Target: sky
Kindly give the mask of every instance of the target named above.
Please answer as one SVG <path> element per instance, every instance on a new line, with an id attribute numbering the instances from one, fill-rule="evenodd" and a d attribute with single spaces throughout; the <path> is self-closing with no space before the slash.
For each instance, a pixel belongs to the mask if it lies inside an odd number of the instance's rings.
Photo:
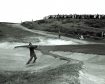
<path id="1" fill-rule="evenodd" d="M 16 22 L 31 21 L 32 19 L 35 20 L 44 19 L 42 18 L 49 15 L 60 14 L 105 14 L 105 0 L 0 0 L 0 22 Z"/>

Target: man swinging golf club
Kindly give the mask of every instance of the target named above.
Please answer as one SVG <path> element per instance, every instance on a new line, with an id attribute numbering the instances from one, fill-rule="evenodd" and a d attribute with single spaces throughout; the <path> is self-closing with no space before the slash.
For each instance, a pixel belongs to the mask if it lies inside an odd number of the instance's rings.
<path id="1" fill-rule="evenodd" d="M 29 64 L 32 60 L 34 57 L 33 63 L 35 63 L 37 58 L 34 50 L 38 47 L 37 45 L 33 46 L 31 42 L 30 42 L 28 46 L 17 46 L 14 48 L 23 47 L 29 48 L 30 52 L 30 58 L 26 64 Z"/>

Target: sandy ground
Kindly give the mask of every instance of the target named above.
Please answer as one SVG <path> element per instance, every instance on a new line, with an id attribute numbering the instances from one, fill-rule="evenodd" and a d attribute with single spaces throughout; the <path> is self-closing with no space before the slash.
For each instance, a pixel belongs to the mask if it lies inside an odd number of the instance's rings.
<path id="1" fill-rule="evenodd" d="M 104 44 L 97 44 L 93 42 L 90 42 L 79 40 L 63 37 L 61 38 L 63 39 L 56 39 L 58 38 L 54 35 L 53 35 L 49 37 L 49 34 L 43 33 L 43 32 L 39 34 L 44 34 L 46 35 L 37 37 L 41 42 L 38 42 L 31 39 L 35 39 L 36 37 L 27 37 L 23 39 L 25 42 L 28 38 L 29 41 L 36 42 L 36 44 L 40 43 L 39 49 L 41 50 L 36 50 L 36 53 L 38 58 L 35 64 L 32 63 L 28 65 L 26 65 L 27 60 L 28 62 L 29 56 L 29 50 L 24 48 L 14 49 L 14 46 L 23 45 L 26 43 L 19 43 L 15 42 L 9 43 L 11 42 L 6 42 L 0 43 L 0 72 L 5 71 L 6 71 L 6 75 L 8 70 L 10 73 L 11 71 L 16 73 L 16 71 L 24 71 L 30 72 L 31 76 L 29 74 L 28 77 L 31 80 L 27 82 L 25 78 L 23 83 L 18 82 L 18 84 L 105 84 L 105 61 L 105 54 L 104 50 L 105 50 Z M 25 75 L 20 73 L 20 72 L 16 74 L 15 73 L 16 77 L 15 76 L 14 81 L 21 80 L 21 79 L 17 78 L 17 74 L 22 74 L 19 77 L 21 78 L 21 76 Z M 3 77 L 8 79 L 9 80 L 8 78 L 11 78 L 11 76 L 5 77 L 0 73 L 1 78 L 0 79 L 0 84 L 1 82 Z M 15 84 L 15 82 L 11 83 L 7 83 L 4 81 L 5 83 L 3 84 Z M 31 32 L 33 31 L 30 30 L 26 30 Z M 60 59 L 58 59 L 62 57 L 64 58 Z M 34 33 L 37 31 L 32 32 Z M 31 74 L 35 73 L 34 74 L 34 75 Z M 25 76 L 27 76 L 26 73 Z M 25 30 L 23 27 L 22 28 Z M 54 58 L 57 57 L 59 58 Z M 32 81 L 35 80 L 34 82 Z"/>
<path id="2" fill-rule="evenodd" d="M 78 70 L 79 74 L 80 84 L 104 84 L 105 82 L 105 66 L 105 56 L 103 55 L 96 55 L 99 54 L 101 54 L 97 52 L 98 51 L 97 47 L 98 48 L 100 44 L 96 46 L 96 44 L 91 44 L 94 50 L 94 46 L 96 48 L 94 52 L 96 51 L 96 52 L 98 54 L 91 54 L 89 53 L 93 53 L 89 50 L 92 48 L 88 45 L 90 44 L 86 45 L 85 46 L 86 50 L 82 51 L 84 53 L 80 53 L 82 48 L 85 49 L 83 48 L 85 47 L 81 47 L 80 49 L 80 46 L 84 46 L 83 45 L 78 45 L 76 44 L 77 47 L 70 45 L 59 45 L 53 46 L 51 45 L 47 46 L 43 45 L 39 48 L 43 49 L 41 51 L 37 50 L 36 49 L 37 58 L 38 56 L 37 62 L 33 64 L 25 65 L 29 58 L 29 50 L 24 48 L 14 49 L 13 47 L 17 45 L 22 45 L 25 43 L 11 43 L 5 42 L 7 43 L 1 43 L 0 52 L 0 71 L 28 71 L 32 73 L 37 72 L 42 72 L 58 68 L 58 67 L 63 65 L 65 64 L 69 64 L 69 67 L 72 63 L 73 64 L 78 66 L 79 62 L 83 62 L 84 66 L 80 65 L 84 68 L 82 70 Z M 69 61 L 59 59 L 59 55 L 60 56 L 70 59 L 70 62 L 67 62 Z M 58 81 L 58 79 L 54 79 L 53 82 L 55 84 L 59 84 L 62 83 Z M 67 77 L 68 80 L 70 78 L 66 75 L 63 75 L 63 77 Z M 71 52 L 72 49 L 76 51 L 75 52 Z M 102 46 L 101 47 L 104 51 L 104 47 Z M 54 56 L 57 56 L 58 58 L 54 58 Z M 79 49 L 76 48 L 79 46 L 79 48 Z M 45 51 L 43 54 L 43 50 Z M 50 50 L 49 52 L 46 50 Z M 66 72 L 63 74 L 67 74 Z M 4 45 L 6 46 L 4 47 L 3 47 Z M 63 78 L 59 79 L 60 80 Z M 65 48 L 66 46 L 66 50 Z M 88 55 L 87 53 L 88 51 Z M 64 65 L 63 67 L 65 67 Z M 76 84 L 75 82 L 74 84 Z"/>
<path id="3" fill-rule="evenodd" d="M 84 65 L 83 64 L 83 68 L 80 72 L 80 77 L 79 77 L 81 81 L 80 80 L 80 84 L 105 84 L 105 66 L 104 68 L 105 64 L 105 55 L 101 55 L 91 54 L 78 53 L 68 52 L 63 52 L 60 51 L 56 52 L 51 52 L 57 54 L 61 56 L 65 56 L 70 58 L 78 60 L 83 61 Z"/>
<path id="4" fill-rule="evenodd" d="M 40 52 L 42 51 L 36 50 L 36 53 L 38 58 L 35 64 L 32 63 L 28 65 L 26 65 L 27 60 L 28 62 L 29 56 L 29 50 L 24 48 L 14 49 L 13 47 L 17 45 L 22 45 L 25 43 L 14 43 L 4 42 L 6 43 L 1 43 L 0 50 L 0 83 L 5 84 L 36 84 L 70 84 L 74 83 L 75 84 L 79 84 L 79 82 L 78 78 L 79 74 L 78 73 L 82 66 L 82 64 L 78 61 L 73 59 L 69 62 L 65 60 L 61 60 L 61 59 L 57 58 L 55 59 L 52 55 L 54 54 L 45 54 L 45 51 L 44 53 Z M 28 79 L 24 78 L 27 77 L 28 77 Z M 26 73 L 24 72 L 28 72 Z M 29 75 L 28 73 L 29 72 Z M 22 80 L 22 83 L 21 82 Z"/>

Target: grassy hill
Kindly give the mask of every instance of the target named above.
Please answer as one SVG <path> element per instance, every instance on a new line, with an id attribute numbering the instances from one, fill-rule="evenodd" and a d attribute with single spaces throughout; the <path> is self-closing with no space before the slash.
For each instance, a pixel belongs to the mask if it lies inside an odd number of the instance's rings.
<path id="1" fill-rule="evenodd" d="M 65 18 L 61 19 L 55 18 L 47 18 L 49 19 L 45 19 L 34 21 L 24 22 L 20 24 L 26 27 L 32 29 L 42 30 L 52 32 L 56 32 L 57 34 L 60 29 L 60 31 L 63 35 L 70 36 L 75 36 L 79 34 L 79 35 L 81 34 L 85 36 L 92 36 L 101 37 L 102 32 L 105 32 L 105 19 L 96 19 L 98 18 L 94 19 L 81 19 L 75 18 L 77 19 L 71 18 Z"/>
<path id="2" fill-rule="evenodd" d="M 27 31 L 25 31 L 19 28 L 13 26 L 11 25 L 15 23 L 9 23 L 1 22 L 0 25 L 0 40 L 2 41 L 3 40 L 12 41 L 16 40 L 20 40 L 26 36 L 32 35 L 34 34 Z"/>
<path id="3" fill-rule="evenodd" d="M 105 30 L 105 19 L 102 15 L 102 18 L 87 18 L 86 15 L 85 16 L 86 18 L 79 18 L 81 17 L 77 18 L 79 17 L 75 18 L 59 18 L 60 16 L 56 18 L 45 18 L 40 20 L 34 21 L 30 21 L 22 22 L 21 25 L 26 27 L 30 29 L 40 30 L 52 32 L 57 33 L 60 31 L 61 33 L 59 34 L 66 36 L 72 37 L 76 37 L 76 38 L 80 35 L 84 35 L 84 37 L 88 38 L 101 39 L 99 38 L 104 39 L 100 37 L 102 37 L 102 31 L 104 34 Z M 11 25 L 15 23 L 13 23 L 1 22 L 0 25 L 0 40 L 5 39 L 11 38 L 20 39 L 26 36 L 33 35 L 33 34 L 27 31 L 25 31 L 19 28 L 13 26 Z M 104 35 L 105 37 L 105 34 Z"/>

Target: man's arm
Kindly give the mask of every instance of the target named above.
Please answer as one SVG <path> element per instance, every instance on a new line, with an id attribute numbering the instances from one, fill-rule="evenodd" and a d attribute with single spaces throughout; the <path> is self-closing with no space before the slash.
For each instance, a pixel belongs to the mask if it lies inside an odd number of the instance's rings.
<path id="1" fill-rule="evenodd" d="M 13 48 L 21 48 L 21 47 L 25 48 L 29 48 L 29 46 L 17 46 Z"/>
<path id="2" fill-rule="evenodd" d="M 38 50 L 38 47 L 40 46 L 36 45 L 32 45 L 31 47 L 35 49 L 36 50 Z M 30 46 L 29 45 L 29 47 L 30 47 Z"/>

